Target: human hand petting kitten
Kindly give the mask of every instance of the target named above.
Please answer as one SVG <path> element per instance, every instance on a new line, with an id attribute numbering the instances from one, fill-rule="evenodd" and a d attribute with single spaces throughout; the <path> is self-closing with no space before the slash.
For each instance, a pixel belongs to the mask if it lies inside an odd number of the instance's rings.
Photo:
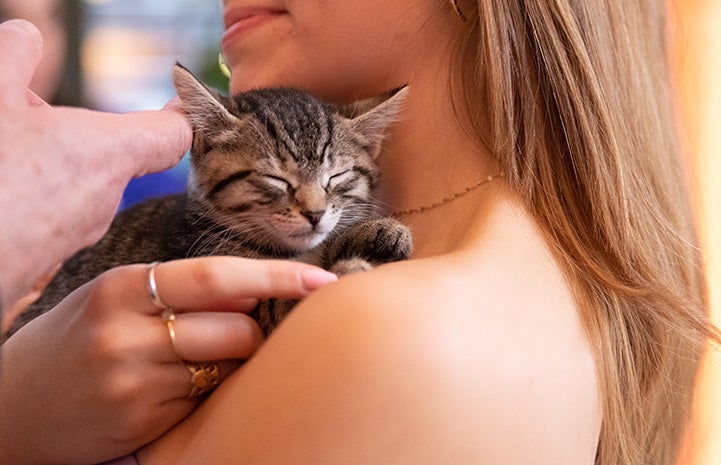
<path id="1" fill-rule="evenodd" d="M 134 177 L 168 168 L 176 164 L 191 144 L 192 131 L 177 103 L 172 101 L 160 111 L 145 111 L 119 115 L 78 108 L 52 107 L 28 90 L 28 85 L 40 61 L 43 41 L 36 28 L 26 21 L 13 20 L 0 24 L 0 142 L 0 210 L 4 229 L 0 235 L 0 303 L 5 309 L 32 288 L 34 282 L 74 252 L 97 241 L 110 225 L 127 182 Z"/>

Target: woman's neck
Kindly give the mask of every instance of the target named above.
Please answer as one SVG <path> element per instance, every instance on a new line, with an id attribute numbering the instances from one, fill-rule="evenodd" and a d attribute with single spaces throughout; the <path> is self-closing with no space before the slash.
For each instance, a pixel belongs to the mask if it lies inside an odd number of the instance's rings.
<path id="1" fill-rule="evenodd" d="M 498 174 L 498 170 L 489 154 L 483 151 L 458 123 L 449 97 L 447 84 L 436 77 L 428 80 L 418 79 L 410 84 L 409 96 L 400 121 L 395 124 L 378 161 L 381 169 L 381 196 L 389 212 L 404 212 L 421 207 L 428 207 L 464 191 L 490 175 Z M 483 206 L 484 193 L 494 181 L 443 204 L 420 212 L 398 214 L 399 218 L 408 224 L 413 231 L 416 245 L 417 256 L 424 256 L 447 252 L 453 249 L 469 231 L 470 221 Z"/>

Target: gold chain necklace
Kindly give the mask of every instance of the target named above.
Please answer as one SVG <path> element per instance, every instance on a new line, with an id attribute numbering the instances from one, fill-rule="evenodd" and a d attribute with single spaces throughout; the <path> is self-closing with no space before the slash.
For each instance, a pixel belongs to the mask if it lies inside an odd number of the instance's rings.
<path id="1" fill-rule="evenodd" d="M 396 217 L 424 212 L 433 209 L 451 202 L 477 189 L 483 185 L 492 181 L 497 178 L 505 176 L 502 172 L 487 176 L 487 177 L 478 181 L 472 185 L 465 188 L 465 189 L 439 201 L 426 205 L 405 210 L 395 212 L 391 215 Z"/>

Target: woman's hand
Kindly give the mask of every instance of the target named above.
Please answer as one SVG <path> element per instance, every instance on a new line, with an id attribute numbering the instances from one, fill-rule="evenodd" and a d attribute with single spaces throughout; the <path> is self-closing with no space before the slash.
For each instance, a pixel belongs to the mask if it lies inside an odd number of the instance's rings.
<path id="1" fill-rule="evenodd" d="M 3 215 L 3 231 L 0 237 L 0 304 L 7 308 L 28 291 L 39 278 L 76 251 L 95 242 L 104 234 L 111 222 L 126 184 L 131 178 L 170 167 L 176 164 L 191 144 L 192 129 L 176 102 L 169 103 L 163 110 L 137 112 L 121 115 L 76 108 L 51 107 L 28 89 L 28 85 L 40 61 L 42 45 L 40 34 L 30 23 L 19 19 L 0 24 L 0 115 L 0 210 Z"/>
<path id="2" fill-rule="evenodd" d="M 176 316 L 173 326 L 176 342 L 174 348 L 160 308 L 151 301 L 148 288 L 149 269 L 147 265 L 131 265 L 109 271 L 74 292 L 51 311 L 28 324 L 2 346 L 3 365 L 0 374 L 0 445 L 5 463 L 42 463 L 97 462 L 125 454 L 158 437 L 188 414 L 199 402 L 199 398 L 189 398 L 191 374 L 184 361 L 220 361 L 221 378 L 225 378 L 263 342 L 263 335 L 256 323 L 246 315 L 260 299 L 271 297 L 300 298 L 322 285 L 335 280 L 334 275 L 306 264 L 291 262 L 252 260 L 228 257 L 207 257 L 162 263 L 156 266 L 154 277 L 161 302 L 174 309 Z"/>

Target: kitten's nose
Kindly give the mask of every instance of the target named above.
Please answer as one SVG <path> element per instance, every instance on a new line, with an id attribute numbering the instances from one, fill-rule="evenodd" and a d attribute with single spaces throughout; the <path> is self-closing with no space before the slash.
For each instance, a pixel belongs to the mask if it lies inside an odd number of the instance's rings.
<path id="1" fill-rule="evenodd" d="M 325 210 L 321 210 L 319 211 L 305 211 L 301 212 L 302 215 L 307 218 L 311 225 L 314 227 L 319 223 L 321 219 L 325 212 Z"/>

